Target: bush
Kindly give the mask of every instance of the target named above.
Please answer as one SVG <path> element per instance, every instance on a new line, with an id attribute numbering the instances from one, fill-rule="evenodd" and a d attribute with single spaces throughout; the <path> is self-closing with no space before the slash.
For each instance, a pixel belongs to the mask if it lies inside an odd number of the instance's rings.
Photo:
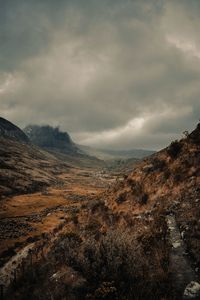
<path id="1" fill-rule="evenodd" d="M 170 145 L 167 150 L 167 152 L 170 157 L 176 159 L 174 158 L 178 158 L 177 157 L 180 152 L 182 148 L 182 144 L 176 140 L 177 141 L 173 141 Z"/>
<path id="2" fill-rule="evenodd" d="M 142 238 L 140 244 L 130 231 L 117 229 L 113 230 L 109 230 L 106 234 L 102 234 L 97 241 L 94 236 L 90 235 L 82 238 L 75 232 L 70 232 L 62 235 L 54 242 L 48 255 L 48 261 L 40 265 L 33 265 L 33 269 L 28 269 L 21 281 L 21 296 L 23 293 L 24 297 L 8 298 L 12 300 L 21 299 L 40 300 L 53 299 L 57 300 L 66 298 L 71 300 L 79 299 L 98 300 L 102 299 L 109 300 L 129 300 L 140 299 L 144 300 L 163 299 L 167 292 L 168 284 L 162 272 L 163 267 L 158 268 L 158 262 L 163 263 L 165 258 L 162 247 L 166 250 L 165 245 L 161 238 L 161 233 L 160 229 L 162 225 L 159 218 L 156 228 L 159 234 L 158 237 L 153 226 L 146 239 Z M 52 276 L 57 270 L 72 270 L 76 278 L 83 283 L 80 288 L 75 284 L 76 289 L 74 291 L 74 285 L 65 282 L 65 277 L 53 281 Z M 146 252 L 152 251 L 152 255 L 147 257 Z M 158 243 L 156 246 L 155 241 Z"/>
<path id="3" fill-rule="evenodd" d="M 163 171 L 163 170 L 166 166 L 166 162 L 163 160 L 158 159 L 154 159 L 153 162 L 152 161 L 154 171 L 158 170 L 159 171 Z"/>
<path id="4" fill-rule="evenodd" d="M 140 202 L 143 206 L 144 205 L 147 203 L 148 199 L 148 194 L 144 193 L 141 198 Z"/>
<path id="5" fill-rule="evenodd" d="M 169 169 L 166 169 L 163 174 L 163 179 L 165 180 L 169 179 L 169 178 L 171 174 Z"/>
<path id="6" fill-rule="evenodd" d="M 105 204 L 104 200 L 100 199 L 96 199 L 89 201 L 87 205 L 87 208 L 91 210 L 92 213 L 94 213 L 97 209 L 102 208 L 106 207 L 105 206 Z"/>
<path id="7" fill-rule="evenodd" d="M 151 276 L 149 273 L 151 268 L 148 266 L 153 262 L 148 261 L 143 249 L 134 238 L 132 234 L 127 231 L 115 230 L 109 230 L 106 234 L 101 236 L 98 242 L 94 237 L 89 237 L 88 239 L 81 241 L 78 239 L 73 237 L 61 242 L 63 254 L 58 257 L 65 257 L 65 259 L 62 258 L 62 263 L 64 262 L 75 270 L 78 271 L 81 276 L 87 280 L 88 284 L 88 299 L 116 299 L 117 294 L 118 299 L 122 299 L 125 294 L 127 299 L 154 299 L 154 291 L 151 298 L 152 289 L 157 292 L 157 282 L 152 281 Z M 82 295 L 82 299 L 84 299 L 84 295 Z"/>
<path id="8" fill-rule="evenodd" d="M 116 203 L 120 204 L 126 201 L 126 198 L 127 194 L 128 193 L 124 192 L 120 194 L 119 195 L 115 201 L 116 201 Z"/>
<path id="9" fill-rule="evenodd" d="M 95 290 L 94 295 L 90 294 L 86 296 L 87 299 L 91 299 L 91 300 L 96 299 L 103 300 L 101 299 L 108 300 L 113 300 L 118 299 L 117 296 L 117 290 L 115 286 L 114 287 L 114 282 L 103 282 L 101 286 Z"/>

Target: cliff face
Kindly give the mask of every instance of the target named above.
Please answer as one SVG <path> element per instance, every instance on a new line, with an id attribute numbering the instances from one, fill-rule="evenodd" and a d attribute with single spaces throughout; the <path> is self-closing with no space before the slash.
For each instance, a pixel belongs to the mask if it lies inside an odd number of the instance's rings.
<path id="1" fill-rule="evenodd" d="M 24 131 L 29 138 L 32 143 L 40 147 L 44 148 L 48 150 L 58 150 L 59 152 L 68 153 L 72 152 L 75 153 L 79 151 L 77 147 L 72 141 L 68 133 L 66 132 L 61 132 L 58 127 L 54 128 L 53 127 L 46 125 L 48 126 L 28 125 L 24 130 Z"/>

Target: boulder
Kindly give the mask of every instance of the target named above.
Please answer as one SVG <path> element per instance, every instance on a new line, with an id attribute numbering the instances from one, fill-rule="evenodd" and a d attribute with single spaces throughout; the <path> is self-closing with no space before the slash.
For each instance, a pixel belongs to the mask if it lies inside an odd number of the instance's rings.
<path id="1" fill-rule="evenodd" d="M 186 287 L 184 291 L 183 298 L 183 300 L 187 300 L 191 299 L 196 300 L 200 299 L 200 284 L 198 282 L 192 281 L 186 286 Z"/>

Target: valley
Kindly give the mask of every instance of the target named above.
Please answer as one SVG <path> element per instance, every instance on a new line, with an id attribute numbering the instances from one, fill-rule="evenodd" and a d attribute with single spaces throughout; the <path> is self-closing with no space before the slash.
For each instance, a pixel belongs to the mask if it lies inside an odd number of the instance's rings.
<path id="1" fill-rule="evenodd" d="M 4 131 L 1 141 L 1 168 L 0 233 L 0 290 L 2 299 L 16 300 L 27 299 L 33 300 L 62 299 L 78 300 L 83 299 L 120 299 L 124 300 L 137 299 L 177 300 L 182 299 L 198 299 L 200 288 L 199 284 L 200 266 L 200 224 L 199 220 L 200 178 L 199 156 L 200 138 L 200 125 L 186 137 L 171 143 L 168 147 L 141 160 L 134 158 L 110 160 L 104 161 L 78 151 L 75 146 L 67 145 L 72 140 L 68 139 L 61 146 L 54 140 L 54 149 L 33 144 L 21 137 L 17 128 L 10 125 L 11 132 Z M 56 130 L 56 139 L 64 136 Z M 48 128 L 52 134 L 55 129 Z"/>
<path id="2" fill-rule="evenodd" d="M 79 169 L 72 168 L 66 173 L 60 174 L 58 177 L 62 183 L 51 187 L 44 188 L 42 192 L 39 192 L 5 198 L 1 202 L 0 217 L 1 237 L 0 235 L 1 244 L 0 248 L 1 258 L 1 266 L 4 261 L 4 254 L 6 261 L 9 257 L 9 253 L 14 253 L 19 248 L 20 244 L 23 245 L 30 239 L 37 239 L 41 237 L 41 234 L 48 233 L 52 231 L 61 224 L 64 217 L 68 211 L 78 208 L 85 203 L 96 198 L 99 194 L 103 192 L 116 180 L 116 176 L 107 174 L 107 176 L 102 176 L 97 170 Z M 8 253 L 8 257 L 6 257 L 6 253 Z"/>
<path id="3" fill-rule="evenodd" d="M 8 0 L 0 1 L 0 300 L 200 300 L 200 87 L 200 0 Z"/>

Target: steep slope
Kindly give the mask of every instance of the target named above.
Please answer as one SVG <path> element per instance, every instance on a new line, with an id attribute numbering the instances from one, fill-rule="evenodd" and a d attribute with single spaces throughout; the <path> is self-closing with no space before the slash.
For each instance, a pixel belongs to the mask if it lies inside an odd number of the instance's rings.
<path id="1" fill-rule="evenodd" d="M 55 176 L 68 168 L 67 164 L 64 164 L 56 159 L 54 156 L 30 144 L 28 137 L 17 127 L 13 124 L 6 120 L 1 118 L 0 123 L 0 198 L 9 195 L 18 194 L 37 191 L 44 187 L 53 184 L 55 184 L 61 180 Z"/>
<path id="2" fill-rule="evenodd" d="M 42 148 L 44 148 L 48 150 L 57 150 L 63 153 L 76 153 L 80 152 L 80 151 L 76 145 L 72 141 L 68 133 L 64 132 L 61 132 L 58 127 L 54 128 L 53 127 L 46 125 L 47 126 L 28 125 L 24 130 L 25 133 L 29 138 L 32 143 Z"/>
<path id="3" fill-rule="evenodd" d="M 180 235 L 183 241 L 183 247 L 188 255 L 189 262 L 192 266 L 193 272 L 199 273 L 200 267 L 200 208 L 199 210 L 200 199 L 200 123 L 197 128 L 183 139 L 172 142 L 170 146 L 146 159 L 137 165 L 133 172 L 128 175 L 124 180 L 116 185 L 105 195 L 106 201 L 106 205 L 116 213 L 122 214 L 126 220 L 133 222 L 136 217 L 143 219 L 147 217 L 154 218 L 158 211 L 161 211 L 160 218 L 169 214 L 174 217 L 174 222 L 180 232 Z M 171 273 L 174 273 L 175 281 L 180 283 L 180 292 L 183 289 L 187 281 L 186 274 L 186 270 L 183 272 L 181 282 L 179 282 L 180 278 L 180 269 L 173 269 Z M 178 250 L 181 246 L 178 239 L 173 247 L 177 248 L 176 253 L 172 253 L 172 261 L 175 268 L 179 265 L 178 260 L 185 261 L 178 256 Z"/>
<path id="4" fill-rule="evenodd" d="M 0 118 L 0 136 L 3 137 L 12 139 L 18 141 L 28 143 L 29 139 L 28 138 L 21 129 L 12 123 L 5 119 L 1 117 Z"/>

